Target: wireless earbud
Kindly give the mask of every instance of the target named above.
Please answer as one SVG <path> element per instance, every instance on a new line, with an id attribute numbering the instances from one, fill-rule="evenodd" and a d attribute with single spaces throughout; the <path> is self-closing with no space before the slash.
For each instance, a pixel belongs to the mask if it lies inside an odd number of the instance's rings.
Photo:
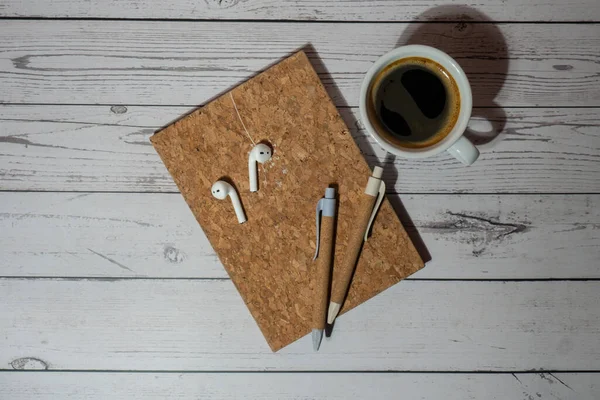
<path id="1" fill-rule="evenodd" d="M 219 180 L 213 184 L 211 189 L 212 195 L 219 200 L 223 200 L 230 196 L 239 224 L 243 223 L 247 221 L 242 205 L 237 192 L 234 187 L 230 184 L 224 181 Z"/>
<path id="2" fill-rule="evenodd" d="M 262 143 L 258 143 L 252 150 L 249 155 L 249 175 L 250 191 L 254 192 L 258 191 L 257 162 L 262 164 L 270 160 L 272 155 L 272 149 L 267 145 Z"/>

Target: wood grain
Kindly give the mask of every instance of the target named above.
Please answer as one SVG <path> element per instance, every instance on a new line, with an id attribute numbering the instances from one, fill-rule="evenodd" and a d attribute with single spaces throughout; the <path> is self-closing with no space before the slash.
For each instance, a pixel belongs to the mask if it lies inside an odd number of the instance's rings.
<path id="1" fill-rule="evenodd" d="M 139 277 L 164 278 L 213 278 L 226 279 L 227 275 L 180 194 L 16 193 L 0 193 L 0 228 L 2 232 L 3 260 L 2 276 L 35 276 L 116 278 Z M 600 278 L 600 195 L 403 195 L 391 198 L 409 232 L 414 238 L 416 229 L 433 259 L 425 268 L 408 279 L 547 279 Z"/>
<path id="2" fill-rule="evenodd" d="M 14 193 L 0 193 L 0 231 L 2 235 L 2 276 L 101 278 L 106 279 L 136 277 L 165 278 L 213 278 L 226 279 L 227 275 L 182 197 L 178 194 Z M 547 279 L 600 278 L 600 195 L 403 195 L 390 197 L 410 235 L 415 236 L 415 226 L 432 259 L 425 268 L 408 279 Z"/>
<path id="3" fill-rule="evenodd" d="M 24 373 L 0 372 L 0 391 L 12 400 L 53 400 L 58 398 L 67 400 L 84 398 L 88 400 L 112 399 L 119 400 L 163 399 L 194 400 L 200 399 L 223 400 L 239 399 L 256 400 L 296 400 L 300 399 L 323 400 L 371 399 L 375 400 L 394 399 L 400 391 L 404 400 L 482 400 L 531 399 L 594 400 L 600 397 L 599 373 L 511 373 L 495 374 L 359 373 L 139 373 L 82 372 Z"/>
<path id="4" fill-rule="evenodd" d="M 273 355 L 231 281 L 195 281 L 129 280 L 116 282 L 12 279 L 1 279 L 0 284 L 0 302 L 3 306 L 0 322 L 3 339 L 0 343 L 0 366 L 35 364 L 47 369 L 108 370 L 199 370 L 203 371 L 256 370 L 308 370 L 519 371 L 535 369 L 558 370 L 599 370 L 600 363 L 600 282 L 441 282 L 403 281 L 339 318 L 331 339 L 324 342 L 316 355 L 313 351 L 310 334 Z"/>
<path id="5" fill-rule="evenodd" d="M 600 13 L 595 0 L 579 0 L 568 3 L 558 0 L 521 2 L 517 0 L 508 0 L 501 2 L 490 0 L 468 2 L 456 0 L 444 1 L 440 0 L 423 2 L 412 0 L 383 0 L 369 1 L 368 5 L 358 1 L 331 0 L 318 2 L 307 0 L 282 0 L 275 2 L 271 0 L 208 0 L 204 1 L 182 0 L 164 2 L 157 0 L 146 0 L 133 2 L 114 0 L 91 0 L 84 2 L 74 0 L 30 1 L 0 0 L 0 16 L 9 17 L 114 18 L 183 19 L 240 19 L 325 21 L 330 20 L 357 21 L 396 21 L 427 20 L 431 18 L 451 19 L 448 14 L 458 14 L 451 20 L 485 20 L 489 18 L 506 21 L 599 21 Z"/>
<path id="6" fill-rule="evenodd" d="M 598 109 L 577 108 L 561 109 L 482 109 L 475 109 L 469 136 L 479 142 L 482 155 L 473 166 L 466 168 L 447 154 L 420 161 L 386 158 L 386 154 L 365 132 L 360 123 L 357 109 L 341 109 L 341 114 L 370 166 L 385 162 L 384 177 L 389 191 L 409 193 L 445 193 L 456 192 L 479 193 L 600 193 L 600 137 Z M 0 190 L 37 190 L 174 192 L 177 188 L 149 142 L 149 138 L 156 129 L 190 111 L 189 107 L 65 106 L 5 106 L 0 106 Z"/>
<path id="7" fill-rule="evenodd" d="M 365 72 L 379 56 L 401 44 L 417 43 L 434 45 L 454 56 L 464 68 L 471 82 L 476 106 L 600 106 L 600 88 L 597 83 L 600 72 L 600 24 L 532 24 L 442 23 L 409 24 L 405 23 L 356 24 L 334 23 L 293 23 L 249 22 L 241 24 L 232 22 L 66 21 L 39 21 L 7 20 L 0 25 L 2 59 L 0 63 L 0 103 L 110 104 L 194 105 L 202 103 L 302 47 L 306 49 L 320 77 L 338 106 L 357 105 L 359 87 Z"/>

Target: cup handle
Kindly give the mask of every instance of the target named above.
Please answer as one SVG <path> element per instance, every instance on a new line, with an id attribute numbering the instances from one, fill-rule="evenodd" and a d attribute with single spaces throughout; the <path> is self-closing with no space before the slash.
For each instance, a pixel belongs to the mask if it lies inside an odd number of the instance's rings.
<path id="1" fill-rule="evenodd" d="M 480 154 L 479 150 L 473 145 L 474 144 L 462 135 L 447 151 L 453 156 L 464 164 L 468 166 L 472 164 L 476 161 Z"/>

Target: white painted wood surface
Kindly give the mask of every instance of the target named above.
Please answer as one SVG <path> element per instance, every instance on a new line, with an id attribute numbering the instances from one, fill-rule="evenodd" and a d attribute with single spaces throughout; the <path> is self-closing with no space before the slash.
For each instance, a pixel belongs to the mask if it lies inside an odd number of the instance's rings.
<path id="1" fill-rule="evenodd" d="M 598 112 L 600 105 L 600 24 L 548 23 L 600 20 L 600 4 L 595 0 L 528 2 L 487 0 L 462 6 L 455 1 L 376 0 L 371 2 L 287 0 L 161 1 L 75 0 L 0 1 L 0 229 L 0 399 L 137 399 L 141 398 L 220 399 L 348 399 L 352 398 L 463 399 L 600 399 L 600 228 L 600 148 Z M 308 337 L 273 355 L 148 141 L 152 132 L 300 47 L 307 46 L 308 54 L 370 165 L 385 162 L 387 186 L 401 195 L 391 195 L 411 233 L 417 230 L 433 259 L 425 269 L 340 319 L 321 353 L 313 355 Z M 379 55 L 405 42 L 429 44 L 445 49 L 463 65 L 473 85 L 475 110 L 470 135 L 481 143 L 482 159 L 467 169 L 445 156 L 419 162 L 389 159 L 362 131 L 355 108 L 362 75 Z M 406 23 L 438 20 L 446 23 Z"/>
<path id="2" fill-rule="evenodd" d="M 273 355 L 231 282 L 222 280 L 125 280 L 110 281 L 53 279 L 0 279 L 0 302 L 3 306 L 0 327 L 5 345 L 0 355 L 0 365 L 15 367 L 22 364 L 58 370 L 174 370 L 229 371 L 233 370 L 288 371 L 337 370 L 341 371 L 388 370 L 411 371 L 520 371 L 536 369 L 557 370 L 599 370 L 600 364 L 600 282 L 571 281 L 553 282 L 475 282 L 403 281 L 340 318 L 334 329 L 334 335 L 323 343 L 318 353 L 312 352 L 310 334 Z"/>
<path id="3" fill-rule="evenodd" d="M 180 194 L 17 193 L 0 193 L 0 226 L 3 247 L 1 276 L 40 276 L 75 277 L 228 278 L 226 273 Z M 413 277 L 419 279 L 600 279 L 600 195 L 391 195 L 394 206 L 400 200 L 410 219 L 401 211 L 401 217 L 414 237 L 414 225 L 433 260 Z"/>
<path id="4" fill-rule="evenodd" d="M 107 18 L 178 19 L 231 19 L 235 20 L 254 19 L 266 20 L 347 21 L 423 21 L 438 19 L 455 21 L 486 20 L 490 19 L 504 21 L 600 21 L 600 12 L 595 0 L 580 0 L 568 3 L 560 0 L 530 0 L 525 3 L 517 0 L 507 0 L 500 2 L 492 0 L 473 1 L 467 2 L 459 0 L 436 1 L 397 0 L 353 1 L 334 0 L 322 1 L 298 0 L 208 0 L 203 1 L 181 0 L 166 2 L 155 0 L 131 1 L 109 0 L 90 0 L 83 2 L 75 0 L 32 0 L 25 2 L 18 0 L 0 0 L 0 16 L 15 17 Z"/>
<path id="5" fill-rule="evenodd" d="M 44 21 L 10 20 L 0 23 L 0 88 L 0 103 L 106 104 L 193 105 L 201 104 L 287 55 L 294 50 L 308 45 L 309 57 L 337 105 L 356 106 L 360 84 L 365 72 L 378 57 L 399 45 L 410 43 L 431 44 L 444 50 L 457 59 L 465 70 L 471 82 L 476 106 L 600 106 L 600 87 L 597 82 L 600 71 L 600 24 L 535 24 L 437 23 L 416 24 L 398 23 L 328 23 L 212 22 L 84 21 Z"/>
<path id="6" fill-rule="evenodd" d="M 382 400 L 397 399 L 400 393 L 403 400 L 479 400 L 534 399 L 597 400 L 600 396 L 597 374 L 586 373 L 446 374 L 400 373 L 280 373 L 276 375 L 267 373 L 110 373 L 106 372 L 84 373 L 15 373 L 0 373 L 0 391 L 12 400 L 27 400 L 84 399 L 93 400 L 123 398 L 132 400 L 151 399 L 161 399 L 196 400 L 200 399 L 291 400 L 305 399 L 320 400 L 332 400 L 363 399 Z"/>
<path id="7" fill-rule="evenodd" d="M 0 172 L 0 187 L 5 190 L 136 191 L 163 192 L 178 191 L 168 172 L 148 140 L 155 130 L 191 110 L 187 107 L 63 106 L 0 106 Z M 421 161 L 398 159 L 385 165 L 384 176 L 389 190 L 407 193 L 437 193 L 460 192 L 483 193 L 555 193 L 600 192 L 600 118 L 597 109 L 581 108 L 555 109 L 479 109 L 474 111 L 470 135 L 484 142 L 480 161 L 467 169 L 447 154 Z M 385 154 L 366 133 L 359 122 L 358 109 L 339 110 L 370 165 L 387 161 Z"/>

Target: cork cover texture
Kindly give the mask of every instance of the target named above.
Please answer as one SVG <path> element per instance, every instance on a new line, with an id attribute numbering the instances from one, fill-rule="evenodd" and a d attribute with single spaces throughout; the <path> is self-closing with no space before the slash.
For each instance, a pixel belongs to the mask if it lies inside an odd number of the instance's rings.
<path id="1" fill-rule="evenodd" d="M 358 212 L 362 195 L 371 171 L 304 53 L 300 51 L 150 137 L 151 141 L 173 178 L 273 351 L 277 351 L 311 331 L 317 276 L 313 260 L 316 237 L 314 215 L 316 205 L 327 185 L 337 184 L 339 196 L 338 219 L 333 279 L 336 274 L 335 264 L 342 261 L 354 217 Z M 342 312 L 353 308 L 423 267 L 423 263 L 387 199 L 383 203 L 372 229 L 372 236 L 365 244 Z M 236 113 L 232 98 L 249 133 L 255 142 L 268 142 L 273 149 L 273 160 L 259 167 L 259 192 L 249 193 L 248 154 L 253 146 Z M 222 177 L 229 180 L 237 189 L 248 219 L 243 225 L 238 223 L 230 200 L 217 200 L 211 196 L 211 185 Z"/>

